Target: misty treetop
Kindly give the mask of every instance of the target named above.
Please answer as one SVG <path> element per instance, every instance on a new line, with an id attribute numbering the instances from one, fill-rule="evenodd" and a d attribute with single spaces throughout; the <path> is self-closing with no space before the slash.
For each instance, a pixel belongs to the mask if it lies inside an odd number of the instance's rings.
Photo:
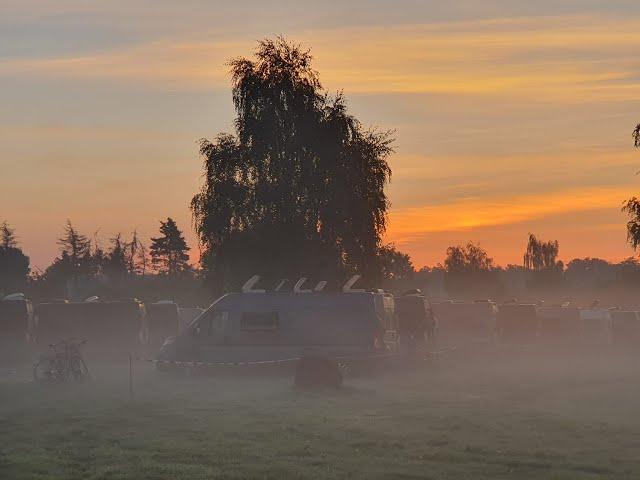
<path id="1" fill-rule="evenodd" d="M 392 175 L 387 160 L 393 150 L 391 132 L 366 128 L 348 112 L 345 97 L 340 93 L 332 97 L 322 88 L 309 51 L 278 37 L 259 42 L 254 59 L 238 58 L 231 60 L 232 96 L 236 112 L 235 134 L 220 134 L 212 141 L 202 139 L 200 152 L 204 159 L 204 184 L 191 203 L 195 228 L 204 249 L 203 266 L 211 278 L 215 276 L 225 286 L 236 284 L 254 273 L 293 278 L 304 273 L 334 278 L 356 271 L 377 280 L 380 273 L 379 249 L 386 224 L 389 203 L 384 190 Z"/>

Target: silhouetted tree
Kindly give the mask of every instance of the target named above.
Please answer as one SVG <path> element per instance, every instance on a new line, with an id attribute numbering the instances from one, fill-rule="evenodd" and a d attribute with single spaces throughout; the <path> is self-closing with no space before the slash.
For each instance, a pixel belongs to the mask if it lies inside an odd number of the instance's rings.
<path id="1" fill-rule="evenodd" d="M 0 292 L 7 292 L 20 289 L 25 286 L 29 269 L 29 257 L 25 255 L 18 246 L 17 240 L 14 229 L 10 228 L 6 220 L 0 227 Z"/>
<path id="2" fill-rule="evenodd" d="M 629 219 L 626 226 L 627 228 L 627 240 L 632 246 L 635 251 L 640 244 L 640 199 L 634 196 L 623 203 L 622 211 L 628 214 Z M 634 146 L 640 149 L 640 124 L 638 124 L 633 131 L 632 135 L 634 139 Z"/>
<path id="3" fill-rule="evenodd" d="M 383 278 L 389 280 L 404 280 L 409 279 L 414 276 L 415 271 L 414 267 L 408 254 L 398 251 L 392 243 L 381 247 L 379 251 L 379 255 Z"/>
<path id="4" fill-rule="evenodd" d="M 64 229 L 64 235 L 57 240 L 61 254 L 45 272 L 45 276 L 49 281 L 56 282 L 64 285 L 69 281 L 77 282 L 80 276 L 84 277 L 93 275 L 97 272 L 102 261 L 102 251 L 96 247 L 96 256 L 94 256 L 91 247 L 91 242 L 88 237 L 78 231 L 68 219 Z"/>
<path id="5" fill-rule="evenodd" d="M 9 226 L 7 222 L 3 221 L 2 225 L 0 227 L 0 246 L 6 249 L 13 248 L 17 247 L 17 238 L 15 234 L 15 230 Z"/>
<path id="6" fill-rule="evenodd" d="M 616 278 L 615 266 L 605 260 L 597 258 L 584 258 L 582 259 L 572 259 L 567 265 L 565 276 L 568 284 L 574 287 L 581 288 L 610 286 L 615 282 Z"/>
<path id="7" fill-rule="evenodd" d="M 130 275 L 145 275 L 147 268 L 147 256 L 146 247 L 139 238 L 136 230 L 134 230 L 131 241 L 126 246 L 126 257 L 127 269 Z"/>
<path id="8" fill-rule="evenodd" d="M 625 202 L 622 208 L 623 212 L 627 213 L 629 219 L 627 222 L 627 241 L 630 243 L 634 250 L 636 250 L 640 244 L 640 200 L 635 196 Z"/>
<path id="9" fill-rule="evenodd" d="M 231 61 L 232 95 L 236 111 L 235 135 L 219 134 L 214 141 L 202 140 L 200 152 L 204 159 L 204 186 L 191 202 L 195 229 L 204 248 L 203 265 L 209 277 L 216 277 L 228 287 L 257 272 L 273 276 L 293 278 L 302 272 L 327 277 L 337 277 L 347 272 L 358 271 L 368 276 L 379 276 L 381 269 L 378 253 L 385 228 L 388 201 L 383 189 L 392 174 L 385 159 L 392 153 L 390 133 L 366 129 L 348 113 L 344 96 L 329 97 L 322 88 L 317 73 L 311 66 L 312 57 L 309 52 L 280 38 L 259 42 L 255 60 L 238 58 Z"/>
<path id="10" fill-rule="evenodd" d="M 189 257 L 187 253 L 190 249 L 187 245 L 185 240 L 175 221 L 169 217 L 166 222 L 160 221 L 161 224 L 160 229 L 161 236 L 156 238 L 151 238 L 152 243 L 150 249 L 151 263 L 158 272 L 165 274 L 172 275 L 185 272 L 190 270 Z"/>
<path id="11" fill-rule="evenodd" d="M 559 241 L 549 241 L 545 242 L 537 238 L 534 234 L 530 234 L 529 237 L 526 251 L 524 255 L 524 267 L 529 270 L 540 271 L 554 269 L 562 269 L 563 263 L 557 260 L 559 249 Z"/>
<path id="12" fill-rule="evenodd" d="M 115 277 L 120 277 L 124 276 L 128 273 L 127 250 L 128 245 L 123 239 L 121 233 L 117 233 L 114 237 L 110 239 L 111 247 L 102 260 L 102 266 L 105 273 L 110 276 Z"/>
<path id="13" fill-rule="evenodd" d="M 497 272 L 494 268 L 493 259 L 488 254 L 480 245 L 471 242 L 466 245 L 453 246 L 448 248 L 444 264 L 444 268 L 446 273 L 444 282 L 448 292 L 458 294 L 462 293 L 467 294 L 472 292 L 481 293 L 484 295 L 492 295 L 497 291 L 499 282 Z"/>
<path id="14" fill-rule="evenodd" d="M 530 233 L 526 251 L 523 257 L 523 264 L 528 273 L 527 283 L 529 287 L 536 288 L 540 288 L 555 287 L 563 281 L 564 263 L 557 259 L 559 251 L 559 241 L 544 241 L 540 240 L 534 235 Z"/>
<path id="15" fill-rule="evenodd" d="M 70 260 L 72 266 L 79 267 L 83 261 L 89 257 L 91 253 L 91 242 L 86 236 L 78 232 L 68 219 L 64 229 L 64 235 L 59 238 L 57 242 L 60 248 L 62 253 L 66 253 Z"/>
<path id="16" fill-rule="evenodd" d="M 637 258 L 630 257 L 616 265 L 617 273 L 617 278 L 620 283 L 625 286 L 632 285 L 637 286 L 640 282 L 640 263 Z"/>
<path id="17" fill-rule="evenodd" d="M 474 273 L 486 271 L 490 271 L 493 267 L 493 259 L 489 257 L 486 251 L 479 245 L 471 242 L 464 246 L 453 246 L 448 248 L 444 264 L 445 268 L 448 273 Z"/>

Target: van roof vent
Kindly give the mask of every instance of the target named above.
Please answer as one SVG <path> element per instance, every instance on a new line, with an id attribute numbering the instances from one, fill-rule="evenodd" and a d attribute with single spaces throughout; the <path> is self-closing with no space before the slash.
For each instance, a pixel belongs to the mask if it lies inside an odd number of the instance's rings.
<path id="1" fill-rule="evenodd" d="M 307 278 L 305 277 L 301 277 L 295 284 L 293 289 L 294 293 L 309 293 L 312 291 L 308 289 L 303 289 L 301 288 L 307 280 Z"/>
<path id="2" fill-rule="evenodd" d="M 245 293 L 265 293 L 265 289 L 255 289 L 253 288 L 257 283 L 260 279 L 260 275 L 255 275 L 250 278 L 250 279 L 246 281 L 242 288 L 242 292 Z"/>
<path id="3" fill-rule="evenodd" d="M 276 286 L 274 290 L 276 292 L 280 291 L 287 282 L 289 280 L 285 279 L 281 279 Z"/>
<path id="4" fill-rule="evenodd" d="M 322 280 L 324 281 L 319 281 L 315 288 L 314 289 L 315 292 L 319 292 L 323 291 L 327 284 L 327 281 L 326 281 Z"/>
<path id="5" fill-rule="evenodd" d="M 345 283 L 342 289 L 343 293 L 363 293 L 365 289 L 353 289 L 352 286 L 362 277 L 359 275 L 354 275 Z"/>
<path id="6" fill-rule="evenodd" d="M 1 299 L 4 301 L 16 301 L 25 300 L 26 296 L 22 293 L 14 293 L 8 295 Z"/>

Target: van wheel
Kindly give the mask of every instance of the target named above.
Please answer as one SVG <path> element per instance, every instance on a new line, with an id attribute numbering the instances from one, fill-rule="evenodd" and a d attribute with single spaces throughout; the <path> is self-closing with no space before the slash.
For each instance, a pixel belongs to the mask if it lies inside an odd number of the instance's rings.
<path id="1" fill-rule="evenodd" d="M 338 364 L 334 361 L 324 357 L 304 357 L 297 362 L 295 374 L 294 385 L 299 388 L 316 388 L 320 387 L 339 388 L 343 382 L 343 376 Z"/>

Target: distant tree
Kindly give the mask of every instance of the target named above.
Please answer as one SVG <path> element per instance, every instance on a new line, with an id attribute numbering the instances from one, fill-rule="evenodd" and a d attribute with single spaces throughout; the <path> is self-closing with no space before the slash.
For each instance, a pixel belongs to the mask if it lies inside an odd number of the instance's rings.
<path id="1" fill-rule="evenodd" d="M 293 278 L 304 272 L 326 278 L 338 277 L 357 271 L 367 278 L 380 277 L 381 269 L 378 254 L 386 225 L 388 202 L 384 189 L 390 178 L 391 172 L 386 160 L 392 152 L 391 133 L 367 129 L 347 111 L 346 99 L 340 94 L 332 98 L 323 90 L 309 52 L 280 38 L 259 41 L 255 59 L 237 58 L 230 62 L 232 78 L 232 96 L 237 115 L 235 121 L 235 135 L 220 134 L 212 141 L 202 139 L 200 152 L 204 160 L 204 184 L 191 203 L 195 228 L 203 248 L 203 266 L 208 277 L 220 279 L 222 288 L 237 285 L 250 274 L 259 273 L 267 276 Z"/>
<path id="2" fill-rule="evenodd" d="M 636 286 L 640 283 L 640 263 L 637 258 L 630 257 L 616 265 L 617 273 L 617 278 L 623 286 L 633 285 Z"/>
<path id="3" fill-rule="evenodd" d="M 151 263 L 158 272 L 170 275 L 186 272 L 190 270 L 189 257 L 187 253 L 190 249 L 187 245 L 185 240 L 175 221 L 169 217 L 166 222 L 161 221 L 160 232 L 162 236 L 151 239 L 152 243 L 150 249 Z"/>
<path id="4" fill-rule="evenodd" d="M 6 249 L 13 248 L 17 247 L 17 238 L 15 234 L 15 230 L 9 226 L 7 222 L 3 221 L 2 225 L 0 227 L 0 246 Z"/>
<path id="5" fill-rule="evenodd" d="M 493 267 L 493 259 L 489 257 L 486 251 L 479 245 L 471 242 L 464 246 L 453 246 L 448 248 L 444 264 L 445 268 L 448 273 L 474 273 L 486 271 L 490 271 Z"/>
<path id="6" fill-rule="evenodd" d="M 146 272 L 148 262 L 146 248 L 145 246 L 139 238 L 136 230 L 134 230 L 131 241 L 126 246 L 126 257 L 127 269 L 130 275 L 134 275 L 138 274 L 144 276 Z"/>
<path id="7" fill-rule="evenodd" d="M 446 273 L 444 282 L 448 292 L 456 294 L 468 294 L 473 292 L 484 295 L 491 295 L 498 290 L 498 276 L 494 266 L 493 260 L 481 246 L 471 242 L 466 245 L 451 246 L 447 250 L 444 266 Z"/>
<path id="8" fill-rule="evenodd" d="M 545 242 L 539 239 L 533 234 L 529 234 L 529 237 L 526 251 L 524 255 L 524 267 L 528 270 L 538 271 L 556 269 L 563 269 L 563 263 L 557 260 L 559 252 L 559 244 L 558 240 Z"/>
<path id="9" fill-rule="evenodd" d="M 379 255 L 383 278 L 389 280 L 405 280 L 413 277 L 415 270 L 408 254 L 398 251 L 392 243 L 381 247 L 379 251 Z"/>
<path id="10" fill-rule="evenodd" d="M 635 147 L 640 148 L 640 124 L 638 124 L 635 128 L 632 134 L 632 135 L 634 139 L 634 143 Z"/>
<path id="11" fill-rule="evenodd" d="M 7 292 L 20 289 L 25 286 L 29 270 L 29 257 L 25 255 L 18 246 L 17 240 L 14 229 L 10 228 L 6 220 L 0 227 L 0 292 Z"/>
<path id="12" fill-rule="evenodd" d="M 527 272 L 527 285 L 532 288 L 545 288 L 556 287 L 564 281 L 564 266 L 563 262 L 557 259 L 559 252 L 559 243 L 557 240 L 553 241 L 543 241 L 539 239 L 534 235 L 530 234 L 528 240 L 527 247 L 523 259 L 523 263 L 524 267 Z"/>
<path id="13" fill-rule="evenodd" d="M 127 250 L 128 245 L 123 239 L 121 233 L 118 233 L 110 240 L 111 246 L 109 250 L 102 261 L 103 270 L 107 275 L 121 277 L 128 273 Z"/>
<path id="14" fill-rule="evenodd" d="M 68 219 L 64 229 L 64 234 L 57 241 L 61 251 L 69 259 L 72 270 L 80 271 L 91 261 L 91 241 L 84 235 L 78 232 Z"/>
<path id="15" fill-rule="evenodd" d="M 46 285 L 46 290 L 52 295 L 59 295 L 78 298 L 84 294 L 83 286 L 87 285 L 87 280 L 94 277 L 99 271 L 104 261 L 104 253 L 97 243 L 93 249 L 91 240 L 85 235 L 79 232 L 68 219 L 63 234 L 57 241 L 61 253 L 44 272 L 41 279 Z"/>
<path id="16" fill-rule="evenodd" d="M 592 287 L 602 287 L 610 285 L 614 283 L 616 279 L 616 275 L 615 266 L 605 260 L 597 258 L 585 258 L 581 259 L 572 259 L 567 265 L 565 273 L 565 277 L 569 285 L 579 288 Z"/>

